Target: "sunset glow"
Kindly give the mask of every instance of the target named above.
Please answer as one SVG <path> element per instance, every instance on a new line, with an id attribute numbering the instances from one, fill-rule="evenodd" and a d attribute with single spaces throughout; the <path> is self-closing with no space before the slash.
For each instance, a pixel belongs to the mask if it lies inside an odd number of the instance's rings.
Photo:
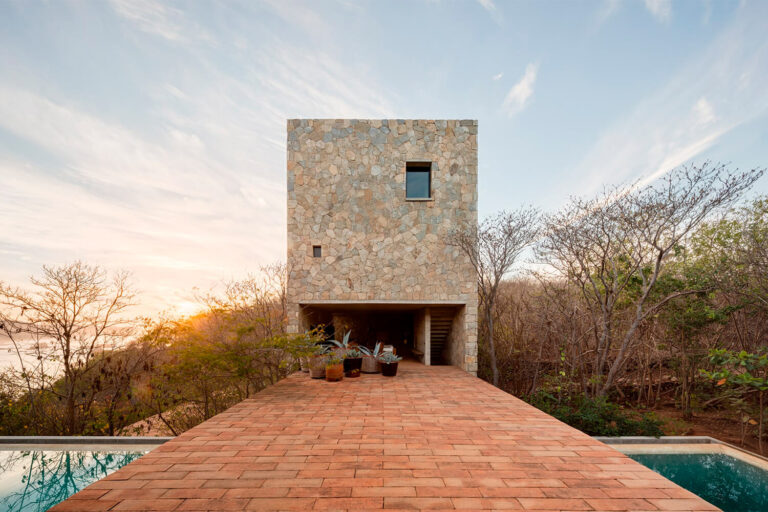
<path id="1" fill-rule="evenodd" d="M 768 87 L 768 44 L 765 37 L 766 2 L 565 2 L 556 11 L 537 3 L 416 1 L 403 3 L 284 1 L 165 4 L 151 1 L 113 0 L 84 3 L 5 2 L 0 12 L 0 178 L 0 280 L 22 285 L 45 264 L 62 264 L 79 259 L 111 269 L 129 269 L 140 298 L 136 315 L 175 309 L 181 314 L 195 313 L 193 289 L 210 290 L 223 280 L 242 277 L 262 265 L 285 259 L 286 230 L 285 135 L 287 118 L 466 118 L 479 119 L 479 217 L 506 207 L 534 201 L 545 210 L 559 207 L 571 194 L 590 194 L 604 186 L 662 174 L 670 167 L 690 160 L 722 160 L 745 169 L 768 161 Z M 423 26 L 430 26 L 430 38 L 421 37 Z"/>

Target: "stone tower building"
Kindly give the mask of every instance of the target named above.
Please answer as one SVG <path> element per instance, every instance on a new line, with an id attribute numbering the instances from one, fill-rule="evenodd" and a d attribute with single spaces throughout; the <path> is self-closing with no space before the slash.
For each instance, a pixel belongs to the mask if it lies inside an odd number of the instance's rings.
<path id="1" fill-rule="evenodd" d="M 396 346 L 398 354 L 411 355 L 426 364 L 452 364 L 475 374 L 477 370 L 477 287 L 475 274 L 467 256 L 446 242 L 453 228 L 477 222 L 477 120 L 326 120 L 294 119 L 287 122 L 288 233 L 287 238 L 289 330 L 294 332 L 322 325 L 338 338 L 351 329 L 351 339 L 369 347 L 378 341 Z"/>

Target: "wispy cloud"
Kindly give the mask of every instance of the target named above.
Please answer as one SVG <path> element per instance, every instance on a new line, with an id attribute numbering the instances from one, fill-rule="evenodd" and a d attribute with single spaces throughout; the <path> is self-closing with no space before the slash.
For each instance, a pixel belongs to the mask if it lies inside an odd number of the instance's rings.
<path id="1" fill-rule="evenodd" d="M 503 17 L 502 12 L 497 6 L 494 0 L 476 0 L 479 5 L 489 14 L 494 22 L 500 25 L 503 23 Z"/>
<path id="2" fill-rule="evenodd" d="M 200 26 L 189 22 L 182 11 L 157 0 L 109 0 L 116 13 L 133 24 L 141 31 L 159 36 L 169 41 L 178 42 L 190 39 L 211 40 L 211 35 Z"/>
<path id="3" fill-rule="evenodd" d="M 672 4 L 671 0 L 644 0 L 646 9 L 660 22 L 667 22 L 671 19 L 672 11 Z"/>
<path id="4" fill-rule="evenodd" d="M 496 11 L 496 6 L 493 0 L 477 0 L 478 3 L 487 11 L 492 13 Z"/>
<path id="5" fill-rule="evenodd" d="M 703 9 L 701 21 L 704 26 L 708 25 L 710 21 L 712 15 L 713 9 L 712 0 L 703 0 Z"/>
<path id="6" fill-rule="evenodd" d="M 171 41 L 177 41 L 182 39 L 181 26 L 176 22 L 182 15 L 180 11 L 156 1 L 152 0 L 109 0 L 117 14 L 136 24 L 143 31 L 155 34 Z"/>
<path id="7" fill-rule="evenodd" d="M 563 190 L 588 194 L 605 184 L 638 179 L 654 179 L 711 148 L 724 136 L 736 128 L 768 112 L 768 90 L 764 85 L 768 77 L 768 44 L 763 35 L 762 17 L 748 8 L 742 8 L 730 26 L 692 61 L 681 69 L 665 86 L 650 94 L 622 119 L 605 131 L 573 172 L 574 180 L 563 185 Z"/>
<path id="8" fill-rule="evenodd" d="M 497 81 L 501 79 L 505 73 L 501 72 L 497 74 L 493 76 L 492 75 L 492 80 Z"/>
<path id="9" fill-rule="evenodd" d="M 698 120 L 698 125 L 705 126 L 713 122 L 716 118 L 713 106 L 707 99 L 706 97 L 702 96 L 691 109 Z"/>
<path id="10" fill-rule="evenodd" d="M 603 0 L 601 7 L 597 10 L 597 21 L 599 25 L 604 22 L 614 15 L 614 14 L 618 9 L 620 4 L 620 0 Z"/>
<path id="11" fill-rule="evenodd" d="M 26 258 L 33 265 L 5 270 L 1 278 L 20 283 L 42 263 L 56 263 L 79 258 L 131 270 L 143 291 L 142 302 L 148 312 L 188 301 L 192 286 L 209 287 L 222 279 L 245 274 L 256 266 L 285 258 L 285 119 L 292 117 L 393 117 L 391 101 L 371 77 L 369 70 L 322 53 L 278 41 L 254 51 L 246 33 L 229 52 L 238 53 L 238 67 L 221 66 L 216 55 L 185 45 L 173 55 L 187 51 L 195 66 L 184 74 L 162 73 L 143 81 L 150 104 L 142 115 L 143 125 L 136 126 L 48 87 L 42 80 L 19 85 L 7 77 L 0 78 L 0 135 L 9 134 L 46 157 L 42 160 L 0 153 L 0 173 L 3 177 L 3 198 L 0 202 L 0 262 Z M 163 27 L 163 39 L 174 45 L 192 29 L 181 16 L 175 31 Z M 148 28 L 135 22 L 132 29 L 143 32 Z"/>
<path id="12" fill-rule="evenodd" d="M 530 63 L 527 66 L 523 76 L 508 92 L 504 100 L 502 107 L 509 117 L 512 117 L 523 110 L 529 102 L 534 92 L 534 87 L 538 72 L 538 64 Z"/>

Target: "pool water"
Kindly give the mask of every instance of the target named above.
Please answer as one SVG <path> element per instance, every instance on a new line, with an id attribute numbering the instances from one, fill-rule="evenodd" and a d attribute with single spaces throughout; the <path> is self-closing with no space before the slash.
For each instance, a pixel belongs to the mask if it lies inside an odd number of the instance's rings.
<path id="1" fill-rule="evenodd" d="M 768 510 L 768 472 L 756 466 L 724 454 L 671 454 L 628 454 L 628 456 L 702 498 L 726 512 L 764 512 Z"/>
<path id="2" fill-rule="evenodd" d="M 145 451 L 109 451 L 36 449 L 34 450 L 0 450 L 0 512 L 43 512 L 94 482 L 104 477 L 145 454 Z"/>

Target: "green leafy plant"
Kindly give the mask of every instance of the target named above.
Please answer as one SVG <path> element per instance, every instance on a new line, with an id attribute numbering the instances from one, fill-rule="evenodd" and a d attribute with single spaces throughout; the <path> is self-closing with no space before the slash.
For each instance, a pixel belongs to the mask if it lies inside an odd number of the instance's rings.
<path id="1" fill-rule="evenodd" d="M 317 328 L 306 332 L 302 335 L 294 335 L 297 340 L 296 346 L 294 351 L 298 357 L 307 357 L 318 354 L 318 349 L 323 349 L 327 348 L 320 343 L 323 341 L 321 330 Z"/>
<path id="2" fill-rule="evenodd" d="M 326 367 L 334 366 L 343 363 L 343 358 L 337 354 L 333 352 L 329 352 L 325 360 Z"/>
<path id="3" fill-rule="evenodd" d="M 651 414 L 632 414 L 625 411 L 618 405 L 609 401 L 604 397 L 592 398 L 583 394 L 573 395 L 560 399 L 549 393 L 542 391 L 528 397 L 529 403 L 569 425 L 590 435 L 605 436 L 651 436 L 658 437 L 664 434 L 661 421 Z"/>
<path id="4" fill-rule="evenodd" d="M 757 422 L 759 451 L 763 452 L 762 442 L 765 418 L 764 394 L 768 389 L 768 352 L 750 353 L 746 351 L 732 351 L 725 349 L 712 349 L 709 354 L 709 362 L 717 368 L 712 371 L 702 370 L 701 374 L 715 382 L 716 386 L 726 386 L 739 389 L 745 392 L 753 391 L 758 393 L 758 418 Z M 742 412 L 742 423 L 750 423 L 750 419 L 745 420 Z"/>

